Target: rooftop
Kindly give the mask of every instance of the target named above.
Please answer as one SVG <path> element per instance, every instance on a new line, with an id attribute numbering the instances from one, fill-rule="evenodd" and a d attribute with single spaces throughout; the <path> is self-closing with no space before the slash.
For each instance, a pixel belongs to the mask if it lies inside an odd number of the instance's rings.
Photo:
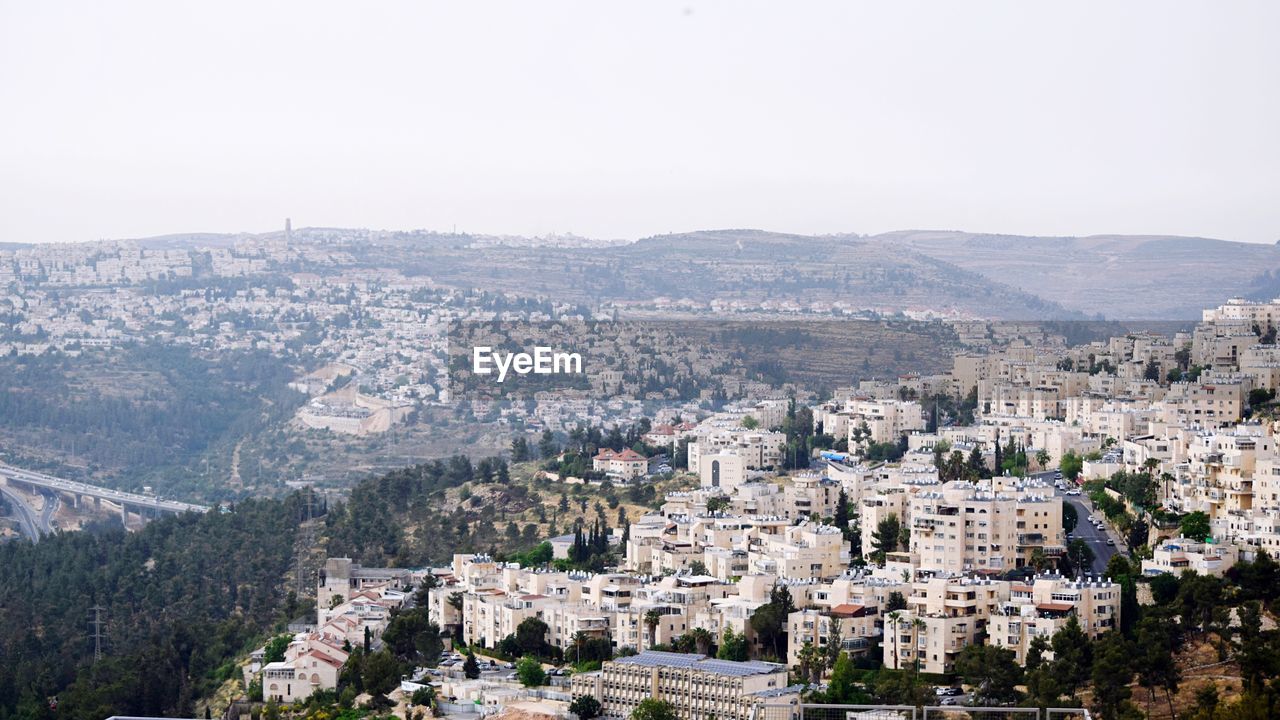
<path id="1" fill-rule="evenodd" d="M 722 675 L 738 677 L 783 672 L 787 669 L 783 665 L 759 661 L 736 661 L 713 659 L 701 654 L 691 653 L 680 653 L 646 650 L 636 655 L 617 659 L 614 663 L 647 667 L 686 668 Z"/>

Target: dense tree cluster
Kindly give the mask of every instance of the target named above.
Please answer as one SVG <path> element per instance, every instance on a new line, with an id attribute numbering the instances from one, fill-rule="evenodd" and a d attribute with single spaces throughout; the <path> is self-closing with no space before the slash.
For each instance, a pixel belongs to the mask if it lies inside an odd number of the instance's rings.
<path id="1" fill-rule="evenodd" d="M 52 535 L 37 544 L 14 542 L 0 545 L 0 622 L 7 630 L 0 634 L 0 718 L 52 718 L 46 699 L 57 696 L 59 719 L 96 720 L 114 714 L 146 716 L 191 714 L 193 702 L 236 673 L 235 659 L 266 639 L 266 632 L 300 610 L 281 584 L 293 560 L 293 542 L 306 505 L 298 495 L 281 501 L 245 501 L 230 511 L 160 519 L 135 534 L 118 527 Z M 104 659 L 93 664 L 94 647 L 88 622 L 92 605 L 104 607 Z"/>

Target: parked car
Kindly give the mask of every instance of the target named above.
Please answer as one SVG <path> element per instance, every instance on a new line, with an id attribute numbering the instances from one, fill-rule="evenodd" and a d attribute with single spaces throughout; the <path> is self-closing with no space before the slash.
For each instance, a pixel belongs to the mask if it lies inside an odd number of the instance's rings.
<path id="1" fill-rule="evenodd" d="M 1112 539 L 1108 538 L 1106 542 L 1107 546 L 1114 546 L 1116 542 Z"/>

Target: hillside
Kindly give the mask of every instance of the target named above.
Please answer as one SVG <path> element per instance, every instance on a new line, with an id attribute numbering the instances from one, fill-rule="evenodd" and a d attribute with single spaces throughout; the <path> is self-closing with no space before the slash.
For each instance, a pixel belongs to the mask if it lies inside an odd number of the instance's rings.
<path id="1" fill-rule="evenodd" d="M 300 228 L 294 231 L 294 243 L 322 242 L 326 247 L 347 252 L 359 268 L 391 268 L 453 287 L 532 295 L 588 305 L 609 301 L 626 305 L 658 300 L 737 301 L 749 306 L 791 302 L 803 307 L 833 303 L 888 313 L 925 310 L 1016 320 L 1085 318 L 1187 320 L 1235 295 L 1267 299 L 1280 292 L 1280 248 L 1276 246 L 1194 237 L 1146 235 L 1032 236 L 904 229 L 872 236 L 849 234 L 813 236 L 748 229 L 718 229 L 654 236 L 631 242 L 524 238 L 414 231 L 374 231 L 333 228 Z M 227 247 L 238 239 L 282 236 L 278 230 L 254 236 L 207 233 L 181 233 L 135 240 L 145 248 Z"/>
<path id="2" fill-rule="evenodd" d="M 1034 237 L 941 231 L 899 231 L 872 238 L 886 247 L 918 252 L 1078 311 L 1114 319 L 1177 319 L 1198 318 L 1202 309 L 1218 305 L 1233 295 L 1269 297 L 1277 289 L 1268 271 L 1280 270 L 1280 247 L 1191 237 L 1153 236 Z"/>
<path id="3" fill-rule="evenodd" d="M 1234 295 L 1268 297 L 1280 291 L 1280 247 L 1192 237 L 1103 235 L 1086 237 L 1027 236 L 946 231 L 901 230 L 872 236 L 851 234 L 812 236 L 748 229 L 719 229 L 655 236 L 621 244 L 560 244 L 529 239 L 422 232 L 379 232 L 302 228 L 294 233 L 297 242 L 314 232 L 351 254 L 362 267 L 395 267 L 410 275 L 427 276 L 443 285 L 540 296 L 589 305 L 609 301 L 626 305 L 666 300 L 740 302 L 746 305 L 793 302 L 803 307 L 837 302 L 887 313 L 929 310 L 1000 319 L 1071 319 L 1102 316 L 1111 319 L 1188 319 Z M 145 240 L 166 247 L 224 243 L 226 237 L 190 233 Z"/>
<path id="4" fill-rule="evenodd" d="M 474 466 L 464 457 L 456 456 L 447 462 L 437 462 L 406 468 L 364 481 L 354 488 L 347 503 L 331 511 L 326 519 L 323 540 L 331 556 L 348 556 L 371 566 L 412 566 L 448 564 L 454 552 L 513 552 L 531 549 L 543 538 L 571 532 L 578 518 L 588 527 L 602 517 L 604 526 L 615 527 L 651 511 L 653 503 L 667 491 L 686 487 L 680 479 L 668 480 L 661 484 L 623 488 L 554 482 L 538 477 L 535 463 L 521 463 L 508 468 L 484 459 Z"/>
<path id="5" fill-rule="evenodd" d="M 644 302 L 661 298 L 748 303 L 793 302 L 803 306 L 840 301 L 855 308 L 870 308 L 889 313 L 905 310 L 929 310 L 1008 319 L 1068 318 L 1079 316 L 1053 303 L 927 255 L 846 236 L 806 236 L 751 230 L 716 230 L 645 238 L 634 243 L 604 247 L 475 247 L 441 236 L 409 236 L 356 249 L 357 257 L 374 266 L 396 266 L 409 273 L 427 274 L 441 284 L 545 296 L 572 302 Z"/>
<path id="6" fill-rule="evenodd" d="M 282 358 L 263 352 L 228 351 L 215 360 L 199 357 L 188 348 L 173 345 L 141 344 L 114 351 L 95 351 L 74 355 L 11 356 L 0 358 L 0 375 L 8 380 L 0 389 L 0 450 L 23 465 L 133 491 L 151 485 L 164 494 L 221 499 L 228 490 L 208 483 L 210 477 L 229 477 L 231 469 L 208 465 L 209 458 L 230 460 L 237 442 L 285 421 L 302 399 L 285 385 L 295 372 Z"/>

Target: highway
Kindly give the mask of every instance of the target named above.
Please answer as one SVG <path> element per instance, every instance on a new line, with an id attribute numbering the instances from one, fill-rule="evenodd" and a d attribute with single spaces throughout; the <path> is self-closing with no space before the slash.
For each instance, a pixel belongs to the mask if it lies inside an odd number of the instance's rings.
<path id="1" fill-rule="evenodd" d="M 39 521 L 40 530 L 47 535 L 53 532 L 53 528 L 51 522 L 53 516 L 57 511 L 60 505 L 61 501 L 57 494 L 52 492 L 42 492 L 44 499 L 44 506 Z"/>
<path id="2" fill-rule="evenodd" d="M 12 515 L 18 520 L 20 532 L 33 541 L 37 541 L 41 538 L 40 524 L 34 509 L 30 507 L 20 495 L 1 485 L 0 492 L 6 499 L 13 510 Z"/>
<path id="3" fill-rule="evenodd" d="M 181 513 L 186 512 L 206 512 L 210 509 L 204 506 L 160 499 L 150 496 L 124 492 L 116 490 L 63 479 L 41 473 L 29 471 L 0 463 L 0 478 L 5 478 L 57 493 L 61 493 L 98 498 L 120 505 L 126 505 L 136 508 L 147 508 L 165 512 Z"/>

